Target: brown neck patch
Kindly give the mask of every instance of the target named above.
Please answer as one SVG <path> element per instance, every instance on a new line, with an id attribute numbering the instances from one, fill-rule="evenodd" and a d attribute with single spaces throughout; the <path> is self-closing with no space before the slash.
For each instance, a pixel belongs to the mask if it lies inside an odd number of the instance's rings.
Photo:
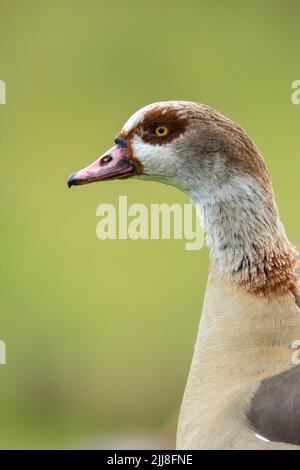
<path id="1" fill-rule="evenodd" d="M 241 273 L 237 272 L 233 273 L 233 278 L 237 284 L 247 291 L 255 294 L 261 296 L 272 294 L 281 295 L 290 290 L 295 297 L 299 296 L 298 283 L 298 278 L 295 269 L 298 263 L 293 252 L 286 253 L 282 254 L 273 252 L 264 254 L 264 255 L 251 263 L 250 263 L 246 256 L 243 261 L 243 265 L 241 269 Z"/>

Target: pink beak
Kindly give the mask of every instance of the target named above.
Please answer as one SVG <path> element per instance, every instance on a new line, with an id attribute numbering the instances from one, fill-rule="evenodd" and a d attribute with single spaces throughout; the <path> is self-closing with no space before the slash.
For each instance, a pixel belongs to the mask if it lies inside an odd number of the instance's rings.
<path id="1" fill-rule="evenodd" d="M 118 138 L 116 140 L 117 145 L 108 150 L 108 151 L 94 162 L 85 168 L 71 175 L 68 179 L 68 187 L 79 185 L 89 184 L 98 181 L 103 181 L 113 179 L 121 179 L 136 175 L 140 173 L 134 161 L 128 158 L 127 144 L 125 140 Z"/>

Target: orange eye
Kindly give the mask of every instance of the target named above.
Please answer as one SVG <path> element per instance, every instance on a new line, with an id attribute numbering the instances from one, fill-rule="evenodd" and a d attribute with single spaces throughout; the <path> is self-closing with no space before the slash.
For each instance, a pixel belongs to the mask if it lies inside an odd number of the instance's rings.
<path id="1" fill-rule="evenodd" d="M 155 129 L 155 135 L 158 137 L 164 137 L 168 135 L 170 131 L 169 130 L 166 126 L 160 126 Z"/>

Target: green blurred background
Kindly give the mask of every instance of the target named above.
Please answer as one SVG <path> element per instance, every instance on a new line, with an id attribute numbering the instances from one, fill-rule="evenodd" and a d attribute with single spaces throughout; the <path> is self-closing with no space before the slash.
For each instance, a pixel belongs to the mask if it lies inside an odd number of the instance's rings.
<path id="1" fill-rule="evenodd" d="M 7 365 L 0 367 L 0 448 L 49 448 L 117 446 L 120 440 L 133 436 L 162 445 L 173 446 L 176 419 L 190 364 L 207 275 L 208 249 L 195 252 L 184 251 L 184 241 L 101 241 L 96 238 L 96 208 L 101 202 L 116 203 L 120 194 L 128 195 L 130 203 L 187 202 L 185 195 L 167 186 L 130 180 L 98 184 L 69 191 L 66 186 L 67 175 L 92 161 L 112 144 L 113 138 L 129 115 L 145 104 L 160 100 L 185 99 L 209 104 L 238 122 L 248 131 L 262 151 L 271 172 L 281 214 L 291 240 L 300 245 L 299 209 L 300 106 L 291 105 L 291 82 L 300 78 L 299 53 L 299 25 L 300 5 L 298 1 L 187 1 L 55 0 L 0 0 L 0 78 L 7 84 L 7 104 L 0 107 L 1 199 L 1 297 L 0 338 L 7 344 Z"/>

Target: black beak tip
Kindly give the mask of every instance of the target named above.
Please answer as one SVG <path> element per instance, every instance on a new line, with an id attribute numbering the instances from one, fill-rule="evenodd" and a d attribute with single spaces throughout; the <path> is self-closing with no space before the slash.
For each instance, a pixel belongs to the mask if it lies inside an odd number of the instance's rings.
<path id="1" fill-rule="evenodd" d="M 74 185 L 76 185 L 76 172 L 74 173 L 72 173 L 69 177 L 67 181 L 68 188 L 70 188 Z"/>

